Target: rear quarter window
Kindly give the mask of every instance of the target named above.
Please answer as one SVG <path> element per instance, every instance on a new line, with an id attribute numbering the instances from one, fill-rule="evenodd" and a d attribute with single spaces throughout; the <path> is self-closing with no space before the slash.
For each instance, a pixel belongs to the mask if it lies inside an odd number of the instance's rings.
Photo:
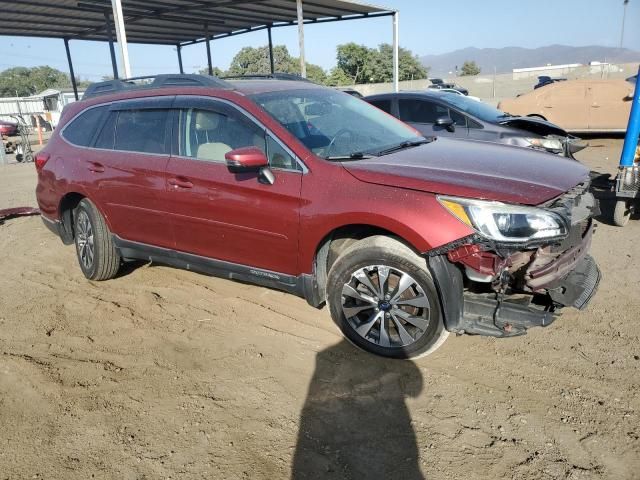
<path id="1" fill-rule="evenodd" d="M 84 147 L 89 146 L 97 129 L 101 122 L 101 120 L 108 107 L 108 105 L 97 107 L 89 108 L 72 120 L 62 131 L 62 136 L 69 142 L 75 145 Z"/>

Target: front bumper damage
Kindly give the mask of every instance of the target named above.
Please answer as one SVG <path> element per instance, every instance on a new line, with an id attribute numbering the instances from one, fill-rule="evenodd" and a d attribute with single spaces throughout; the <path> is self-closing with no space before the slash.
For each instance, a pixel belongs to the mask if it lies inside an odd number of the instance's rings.
<path id="1" fill-rule="evenodd" d="M 440 295 L 446 327 L 450 332 L 504 337 L 522 335 L 531 327 L 551 325 L 563 307 L 585 308 L 596 292 L 601 276 L 598 266 L 588 253 L 594 229 L 591 217 L 597 213 L 597 207 L 586 185 L 569 192 L 549 205 L 550 208 L 564 208 L 569 211 L 572 225 L 568 236 L 559 243 L 551 245 L 502 245 L 490 243 L 475 235 L 428 253 L 427 261 Z"/>

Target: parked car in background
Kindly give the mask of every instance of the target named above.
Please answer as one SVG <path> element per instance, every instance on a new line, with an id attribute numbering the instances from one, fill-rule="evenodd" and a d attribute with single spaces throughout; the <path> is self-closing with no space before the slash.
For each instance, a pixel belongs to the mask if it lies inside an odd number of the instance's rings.
<path id="1" fill-rule="evenodd" d="M 435 91 L 445 93 L 451 93 L 456 95 L 465 96 L 470 99 L 477 101 L 481 101 L 479 97 L 468 95 L 466 95 L 457 90 L 449 88 L 443 88 Z"/>
<path id="2" fill-rule="evenodd" d="M 558 82 L 565 81 L 568 79 L 564 78 L 553 78 L 549 76 L 538 76 L 538 83 L 533 86 L 534 90 L 553 83 Z"/>
<path id="3" fill-rule="evenodd" d="M 19 134 L 18 127 L 18 123 L 2 120 L 0 120 L 0 134 L 6 136 L 16 136 Z"/>
<path id="4" fill-rule="evenodd" d="M 429 80 L 431 83 L 427 88 L 434 90 L 453 89 L 464 95 L 468 95 L 469 91 L 465 88 L 457 85 L 453 83 L 447 83 L 443 80 L 439 78 L 430 78 Z"/>
<path id="5" fill-rule="evenodd" d="M 486 141 L 530 148 L 571 157 L 576 152 L 586 147 L 586 143 L 571 135 L 556 125 L 540 119 L 512 116 L 487 104 L 457 94 L 438 92 L 402 92 L 367 96 L 364 100 L 409 124 L 426 136 L 452 136 L 461 138 Z"/>
<path id="6" fill-rule="evenodd" d="M 508 99 L 501 101 L 497 108 L 514 115 L 535 117 L 555 123 L 567 131 L 576 133 L 585 132 L 625 132 L 630 112 L 634 85 L 621 79 L 619 80 L 569 80 L 548 85 L 543 88 L 522 95 L 514 99 Z"/>
<path id="7" fill-rule="evenodd" d="M 352 88 L 337 88 L 338 90 L 353 96 L 357 98 L 363 98 L 363 95 L 358 91 Z"/>
<path id="8" fill-rule="evenodd" d="M 264 285 L 304 297 L 314 307 L 327 303 L 332 317 L 352 343 L 369 352 L 395 358 L 417 357 L 435 351 L 451 332 L 507 337 L 526 333 L 527 328 L 552 324 L 562 306 L 584 308 L 596 292 L 600 271 L 588 253 L 593 231 L 594 198 L 588 190 L 589 170 L 576 162 L 523 149 L 444 138 L 426 139 L 412 128 L 362 101 L 335 90 L 306 82 L 258 79 L 227 82 L 207 76 L 163 75 L 144 87 L 116 80 L 90 86 L 83 100 L 68 106 L 49 143 L 35 156 L 38 179 L 36 194 L 44 223 L 67 244 L 75 244 L 80 270 L 92 281 L 114 279 L 123 261 L 138 259 Z"/>

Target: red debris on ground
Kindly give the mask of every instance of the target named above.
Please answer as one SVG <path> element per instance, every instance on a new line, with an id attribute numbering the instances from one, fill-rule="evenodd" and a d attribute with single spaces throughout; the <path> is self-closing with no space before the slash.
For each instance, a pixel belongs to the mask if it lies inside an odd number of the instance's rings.
<path id="1" fill-rule="evenodd" d="M 30 207 L 18 207 L 14 208 L 4 209 L 0 210 L 0 226 L 5 220 L 21 216 L 27 216 L 40 215 L 40 210 L 36 208 Z"/>

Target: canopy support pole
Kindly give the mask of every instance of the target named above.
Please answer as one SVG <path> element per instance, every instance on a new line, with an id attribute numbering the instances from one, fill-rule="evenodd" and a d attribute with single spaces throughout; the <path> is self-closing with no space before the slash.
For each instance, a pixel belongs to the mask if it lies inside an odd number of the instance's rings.
<path id="1" fill-rule="evenodd" d="M 213 74 L 213 70 L 211 52 L 210 42 L 210 38 L 208 30 L 208 25 L 206 24 L 203 26 L 205 27 L 206 47 L 207 58 L 208 66 L 208 74 L 212 76 Z"/>
<path id="2" fill-rule="evenodd" d="M 275 67 L 273 49 L 272 33 L 271 26 L 268 26 L 267 30 L 268 32 L 269 57 L 270 59 L 270 70 L 271 74 L 275 74 Z"/>
<path id="3" fill-rule="evenodd" d="M 105 11 L 104 13 L 105 19 L 106 30 L 110 52 L 112 67 L 113 75 L 114 79 L 118 79 L 119 77 L 114 45 L 113 38 L 113 33 L 111 27 L 111 22 L 109 12 Z"/>
<path id="4" fill-rule="evenodd" d="M 297 0 L 297 11 L 298 33 L 300 56 L 300 63 L 301 75 L 303 78 L 307 78 L 306 68 L 305 53 L 304 30 L 304 18 L 303 11 L 302 0 Z"/>
<path id="5" fill-rule="evenodd" d="M 399 12 L 395 11 L 393 14 L 393 84 L 394 92 L 399 92 L 399 24 Z"/>
<path id="6" fill-rule="evenodd" d="M 131 78 L 131 70 L 128 51 L 128 46 L 122 8 L 121 0 L 111 0 L 112 6 L 114 22 L 116 31 L 116 35 L 120 50 L 123 69 L 125 78 Z"/>
<path id="7" fill-rule="evenodd" d="M 69 45 L 69 39 L 64 37 L 64 41 L 68 64 L 70 76 L 71 81 L 75 99 L 76 101 L 79 100 L 78 90 L 73 67 L 71 55 Z"/>
<path id="8" fill-rule="evenodd" d="M 635 87 L 629 119 L 623 146 L 620 163 L 620 167 L 633 167 L 635 158 L 636 149 L 638 145 L 638 141 L 640 136 L 640 68 L 639 66 Z"/>
<path id="9" fill-rule="evenodd" d="M 181 52 L 181 48 L 182 48 L 180 44 L 177 44 L 176 46 L 178 61 L 180 75 L 184 73 L 182 57 Z"/>

